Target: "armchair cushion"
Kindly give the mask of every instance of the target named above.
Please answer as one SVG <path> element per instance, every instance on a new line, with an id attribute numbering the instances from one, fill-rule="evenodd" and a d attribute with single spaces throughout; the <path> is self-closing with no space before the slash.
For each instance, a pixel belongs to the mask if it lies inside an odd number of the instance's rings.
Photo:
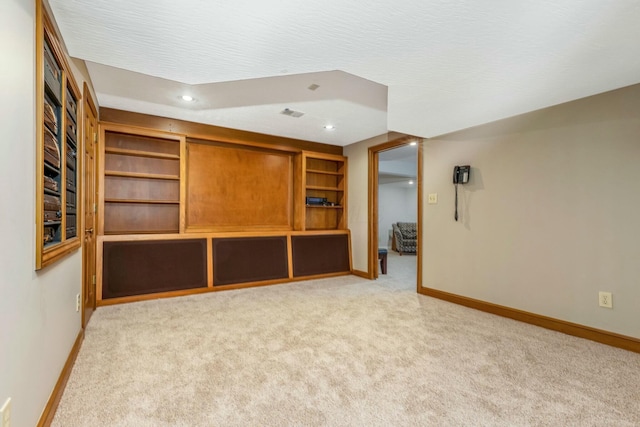
<path id="1" fill-rule="evenodd" d="M 404 239 L 417 239 L 416 223 L 400 222 L 398 222 L 398 227 Z"/>
<path id="2" fill-rule="evenodd" d="M 404 222 L 392 223 L 395 242 L 395 248 L 401 255 L 404 253 L 416 253 L 417 239 L 416 223 Z"/>

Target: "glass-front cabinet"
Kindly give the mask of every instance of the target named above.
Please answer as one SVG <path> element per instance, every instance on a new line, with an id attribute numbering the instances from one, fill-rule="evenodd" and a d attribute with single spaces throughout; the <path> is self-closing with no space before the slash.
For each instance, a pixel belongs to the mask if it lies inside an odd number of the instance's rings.
<path id="1" fill-rule="evenodd" d="M 79 158 L 79 126 L 78 107 L 80 99 L 80 92 L 69 70 L 69 66 L 49 19 L 40 4 L 38 4 L 37 75 L 37 111 L 36 124 L 37 128 L 36 203 L 37 240 L 36 245 L 36 270 L 44 267 L 80 247 L 79 228 Z"/>

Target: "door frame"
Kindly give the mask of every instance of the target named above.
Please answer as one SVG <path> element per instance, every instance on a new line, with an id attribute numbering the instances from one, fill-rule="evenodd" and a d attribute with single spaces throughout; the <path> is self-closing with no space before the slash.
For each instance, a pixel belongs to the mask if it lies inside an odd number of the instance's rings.
<path id="1" fill-rule="evenodd" d="M 378 255 L 377 251 L 379 234 L 378 229 L 379 214 L 378 209 L 379 198 L 378 193 L 379 153 L 388 150 L 406 145 L 412 142 L 417 142 L 417 221 L 416 225 L 417 229 L 417 241 L 416 254 L 417 260 L 416 291 L 419 291 L 422 283 L 422 233 L 423 193 L 423 139 L 418 137 L 410 136 L 405 136 L 368 148 L 368 253 L 368 279 L 376 279 L 378 276 Z"/>
<path id="2" fill-rule="evenodd" d="M 82 273 L 81 312 L 81 325 L 84 330 L 91 316 L 86 316 L 87 307 L 93 312 L 96 308 L 96 292 L 94 288 L 93 299 L 85 306 L 85 293 L 89 286 L 96 286 L 95 283 L 86 283 L 87 279 L 87 266 L 86 262 L 87 248 L 85 242 L 85 232 L 87 224 L 85 224 L 85 199 L 86 191 L 90 191 L 87 187 L 86 183 L 82 181 L 82 210 L 80 211 L 82 228 L 79 230 L 82 234 Z M 86 134 L 87 130 L 84 124 L 87 108 L 91 110 L 96 119 L 96 124 L 95 131 L 97 137 L 99 119 L 98 110 L 92 96 L 86 81 L 83 86 L 82 121 L 82 136 L 81 140 L 82 144 L 82 155 L 77 157 L 82 157 L 82 168 L 80 172 L 83 180 L 86 166 L 84 163 Z M 94 191 L 96 194 L 94 199 L 97 204 L 97 149 L 97 138 L 94 142 Z M 93 231 L 94 235 L 93 244 L 93 262 L 97 263 L 96 253 L 97 219 L 97 212 L 94 208 L 94 218 Z M 94 270 L 98 269 L 94 266 Z"/>

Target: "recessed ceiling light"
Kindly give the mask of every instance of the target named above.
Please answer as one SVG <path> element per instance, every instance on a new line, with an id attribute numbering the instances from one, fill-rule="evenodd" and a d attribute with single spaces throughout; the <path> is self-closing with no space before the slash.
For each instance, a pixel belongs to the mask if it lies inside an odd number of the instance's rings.
<path id="1" fill-rule="evenodd" d="M 414 181 L 409 181 L 408 184 L 413 185 L 414 183 Z"/>
<path id="2" fill-rule="evenodd" d="M 414 141 L 408 144 L 411 146 L 414 146 L 418 144 L 416 143 L 418 142 Z"/>
<path id="3" fill-rule="evenodd" d="M 326 125 L 323 127 L 327 130 L 334 130 L 335 128 L 334 126 L 329 124 L 330 125 Z"/>
<path id="4" fill-rule="evenodd" d="M 181 98 L 183 101 L 190 102 L 194 101 L 194 98 L 192 96 L 188 95 L 182 95 Z"/>

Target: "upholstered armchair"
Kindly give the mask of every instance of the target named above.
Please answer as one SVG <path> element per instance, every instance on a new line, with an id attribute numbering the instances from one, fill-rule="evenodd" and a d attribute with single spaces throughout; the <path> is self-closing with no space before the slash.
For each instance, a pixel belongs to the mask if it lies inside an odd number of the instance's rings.
<path id="1" fill-rule="evenodd" d="M 416 223 L 399 222 L 392 224 L 394 238 L 395 248 L 401 256 L 404 253 L 409 253 L 416 254 L 417 237 Z"/>

